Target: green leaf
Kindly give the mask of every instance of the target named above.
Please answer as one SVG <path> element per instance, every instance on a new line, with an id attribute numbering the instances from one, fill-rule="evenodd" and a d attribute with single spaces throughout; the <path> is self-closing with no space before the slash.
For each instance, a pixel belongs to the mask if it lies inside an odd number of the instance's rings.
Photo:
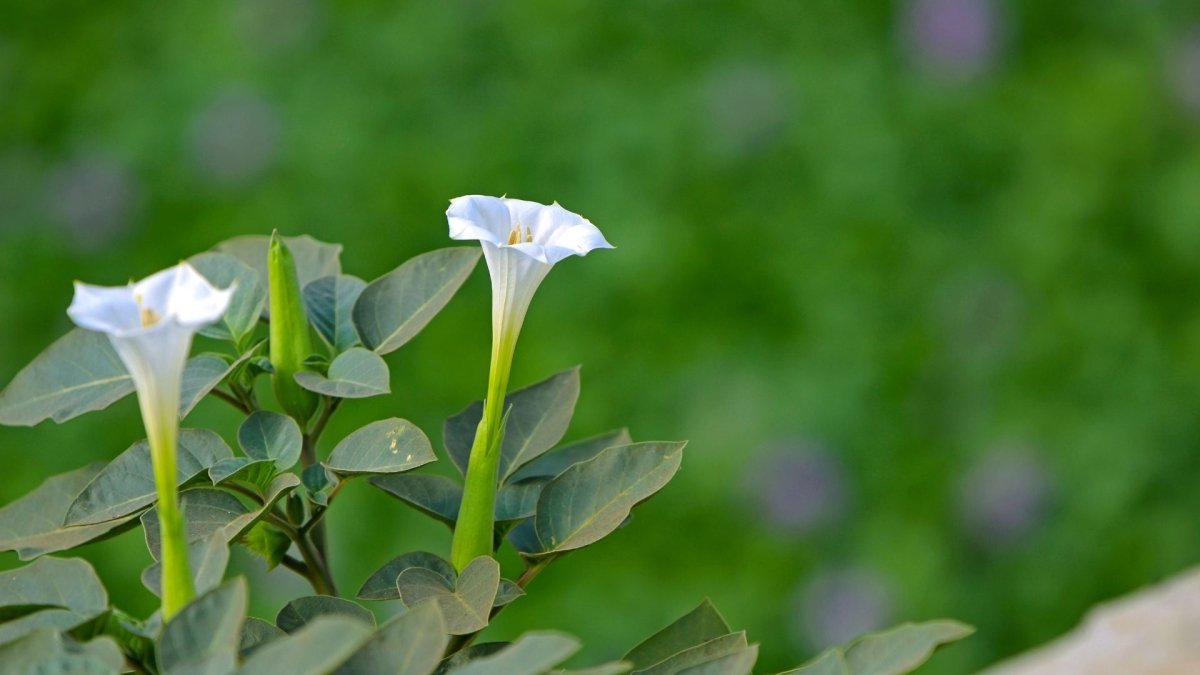
<path id="1" fill-rule="evenodd" d="M 453 528 L 456 522 L 462 498 L 463 488 L 461 484 L 444 476 L 429 474 L 395 474 L 373 477 L 368 480 L 370 484 Z"/>
<path id="2" fill-rule="evenodd" d="M 251 348 L 231 363 L 227 363 L 224 358 L 211 354 L 202 354 L 192 358 L 186 364 L 181 385 L 180 419 L 186 418 L 201 400 L 245 362 L 252 358 L 266 341 Z"/>
<path id="3" fill-rule="evenodd" d="M 283 242 L 291 252 L 296 268 L 300 286 L 302 287 L 321 277 L 341 274 L 340 257 L 342 245 L 321 242 L 306 235 L 296 237 L 282 237 Z M 267 256 L 270 237 L 262 235 L 248 235 L 234 238 L 217 245 L 215 250 L 231 255 L 255 271 L 261 287 L 266 288 L 268 283 L 267 272 Z"/>
<path id="4" fill-rule="evenodd" d="M 188 554 L 189 566 L 193 579 L 195 590 L 200 593 L 206 592 L 221 583 L 230 558 L 230 550 L 223 533 L 216 532 L 205 538 L 189 542 Z M 144 570 L 141 576 L 142 584 L 156 596 L 161 598 L 161 585 L 162 567 L 161 562 L 155 562 Z"/>
<path id="5" fill-rule="evenodd" d="M 241 627 L 238 650 L 240 656 L 244 658 L 269 642 L 284 635 L 283 631 L 273 624 L 267 621 L 253 617 L 247 617 Z"/>
<path id="6" fill-rule="evenodd" d="M 510 645 L 491 655 L 473 660 L 450 671 L 450 675 L 493 675 L 499 673 L 520 673 L 524 675 L 539 675 L 546 672 L 575 653 L 581 646 L 577 639 L 562 633 L 546 631 L 526 633 Z"/>
<path id="7" fill-rule="evenodd" d="M 493 607 L 496 608 L 504 606 L 526 595 L 523 589 L 514 582 L 507 579 L 502 578 L 495 598 L 493 602 Z"/>
<path id="8" fill-rule="evenodd" d="M 166 624 L 156 644 L 156 657 L 161 675 L 225 675 L 233 671 L 236 663 L 240 638 L 240 628 L 246 614 L 246 587 L 243 578 L 236 578 L 201 595 L 186 606 Z"/>
<path id="9" fill-rule="evenodd" d="M 141 510 L 154 501 L 156 493 L 153 470 L 148 442 L 143 439 L 119 455 L 92 479 L 70 506 L 65 521 L 68 526 L 98 523 L 123 517 Z M 177 472 L 177 484 L 185 485 L 220 460 L 232 456 L 232 452 L 222 439 L 212 431 L 199 429 L 185 429 L 180 431 L 178 439 Z"/>
<path id="10" fill-rule="evenodd" d="M 386 673 L 390 675 L 430 675 L 437 668 L 449 640 L 445 630 L 445 625 L 437 603 L 427 602 L 405 612 L 385 624 L 343 665 L 336 671 L 334 675 L 372 675 Z"/>
<path id="11" fill-rule="evenodd" d="M 544 552 L 560 552 L 579 548 L 595 542 L 618 528 L 635 505 L 653 495 L 671 479 L 679 467 L 685 442 L 650 442 L 608 448 L 591 460 L 570 467 L 542 490 L 534 520 L 536 533 Z"/>
<path id="12" fill-rule="evenodd" d="M 372 574 L 358 591 L 357 598 L 365 600 L 391 600 L 401 598 L 396 583 L 400 574 L 407 569 L 416 568 L 431 570 L 435 572 L 448 582 L 452 582 L 457 576 L 451 564 L 432 553 L 418 551 L 404 554 L 391 560 Z"/>
<path id="13" fill-rule="evenodd" d="M 500 522 L 519 520 L 534 516 L 541 492 L 550 481 L 545 479 L 535 479 L 501 487 L 497 492 L 494 518 Z"/>
<path id="14" fill-rule="evenodd" d="M 288 416 L 271 411 L 259 410 L 251 414 L 239 427 L 237 436 L 239 444 L 248 457 L 260 460 L 270 459 L 275 461 L 276 468 L 280 471 L 286 470 L 295 464 L 300 458 L 303 442 L 302 432 L 295 420 Z"/>
<path id="15" fill-rule="evenodd" d="M 745 648 L 705 662 L 678 671 L 679 675 L 751 675 L 753 667 L 758 658 L 758 645 L 754 644 Z"/>
<path id="16" fill-rule="evenodd" d="M 535 478 L 555 478 L 571 466 L 593 458 L 602 451 L 613 446 L 632 444 L 632 439 L 625 428 L 565 445 L 547 452 L 514 471 L 507 481 L 512 484 Z"/>
<path id="17" fill-rule="evenodd" d="M 294 633 L 320 616 L 337 615 L 351 618 L 373 627 L 375 623 L 374 615 L 354 602 L 336 597 L 319 595 L 298 598 L 287 603 L 277 614 L 276 625 L 286 633 Z"/>
<path id="18" fill-rule="evenodd" d="M 507 395 L 505 399 L 507 414 L 498 473 L 500 482 L 505 482 L 517 469 L 546 452 L 562 439 L 570 422 L 579 393 L 579 368 L 574 368 Z M 464 475 L 477 427 L 482 416 L 482 401 L 477 401 L 446 421 L 444 429 L 445 444 L 452 460 Z"/>
<path id="19" fill-rule="evenodd" d="M 390 393 L 389 373 L 386 363 L 377 353 L 360 348 L 352 348 L 333 359 L 326 376 L 314 371 L 302 371 L 295 373 L 294 378 L 301 387 L 322 395 L 338 398 L 363 398 Z"/>
<path id="20" fill-rule="evenodd" d="M 398 473 L 418 467 L 436 459 L 429 441 L 423 432 L 409 421 L 397 418 L 391 418 L 371 423 L 353 432 L 336 445 L 325 464 L 329 469 L 342 475 Z"/>
<path id="21" fill-rule="evenodd" d="M 888 630 L 860 637 L 845 647 L 829 649 L 808 664 L 787 672 L 796 675 L 901 675 L 911 672 L 926 662 L 938 647 L 963 639 L 975 631 L 972 627 L 952 620 L 936 620 L 920 623 L 907 623 Z"/>
<path id="22" fill-rule="evenodd" d="M 830 648 L 804 666 L 779 674 L 783 675 L 853 675 L 846 664 L 841 648 Z"/>
<path id="23" fill-rule="evenodd" d="M 357 619 L 336 615 L 318 617 L 293 634 L 284 636 L 268 642 L 249 656 L 241 668 L 237 671 L 237 675 L 325 675 L 333 671 L 359 649 L 372 635 L 372 627 Z"/>
<path id="24" fill-rule="evenodd" d="M 212 534 L 223 531 L 233 523 L 233 531 L 226 534 L 225 541 L 231 541 L 255 514 L 235 496 L 225 491 L 211 488 L 197 488 L 182 492 L 179 500 L 186 526 L 186 540 L 190 542 L 206 539 Z M 141 518 L 146 544 L 154 560 L 160 560 L 161 551 L 160 528 L 157 506 L 144 513 Z"/>
<path id="25" fill-rule="evenodd" d="M 474 247 L 453 247 L 429 252 L 412 258 L 399 267 L 367 285 L 354 305 L 353 320 L 365 346 L 380 354 L 386 354 L 400 347 L 418 334 L 449 301 L 465 281 L 481 256 L 481 249 Z"/>
<path id="26" fill-rule="evenodd" d="M 330 498 L 340 481 L 337 475 L 328 470 L 324 464 L 313 464 L 303 470 L 301 477 L 306 496 L 312 503 L 322 506 L 328 506 Z"/>
<path id="27" fill-rule="evenodd" d="M 720 636 L 685 649 L 671 655 L 657 663 L 634 671 L 635 675 L 672 675 L 744 650 L 748 647 L 744 631 Z"/>
<path id="28" fill-rule="evenodd" d="M 454 528 L 462 499 L 463 489 L 461 484 L 444 476 L 429 474 L 397 474 L 369 478 L 369 483 L 426 514 Z M 501 487 L 497 493 L 495 516 L 497 521 L 509 521 L 522 519 L 533 515 L 539 495 L 547 482 L 534 480 Z"/>
<path id="29" fill-rule="evenodd" d="M 182 492 L 180 499 L 186 521 L 189 542 L 204 538 L 219 532 L 227 543 L 235 541 L 246 534 L 274 505 L 281 498 L 299 486 L 299 479 L 293 473 L 284 473 L 276 477 L 264 492 L 264 505 L 251 509 L 231 494 L 222 490 L 207 488 L 198 488 Z M 148 547 L 156 558 L 160 547 L 157 510 L 152 510 L 143 515 L 142 522 Z"/>
<path id="30" fill-rule="evenodd" d="M 123 668 L 125 660 L 118 646 L 111 639 L 103 637 L 84 643 L 68 642 L 61 633 L 49 628 L 40 628 L 20 639 L 0 647 L 0 673 L 7 675 L 49 675 L 53 673 L 85 674 L 90 673 L 119 673 Z"/>
<path id="31" fill-rule="evenodd" d="M 219 321 L 201 329 L 200 333 L 207 336 L 230 341 L 239 346 L 254 331 L 267 299 L 266 287 L 261 283 L 257 272 L 231 255 L 214 252 L 206 252 L 191 257 L 188 262 L 215 286 L 224 289 L 236 284 L 236 288 L 228 308 Z"/>
<path id="32" fill-rule="evenodd" d="M 84 616 L 96 616 L 106 610 L 108 599 L 102 584 L 91 565 L 82 559 L 75 558 L 69 559 L 43 557 L 30 564 L 0 573 L 0 607 L 47 605 L 68 609 Z"/>
<path id="33" fill-rule="evenodd" d="M 612 662 L 582 669 L 570 670 L 557 670 L 551 671 L 553 675 L 624 675 L 631 672 L 632 668 L 632 664 L 624 661 Z"/>
<path id="34" fill-rule="evenodd" d="M 309 319 L 327 344 L 337 353 L 343 352 L 361 343 L 361 341 L 353 322 L 352 314 L 355 303 L 366 286 L 366 282 L 356 277 L 347 275 L 325 276 L 303 286 L 303 296 Z"/>
<path id="35" fill-rule="evenodd" d="M 845 659 L 850 671 L 856 675 L 897 675 L 910 672 L 925 662 L 939 646 L 965 638 L 974 632 L 973 628 L 957 621 L 939 620 L 920 623 L 907 623 L 889 630 L 864 636 L 851 643 L 845 650 Z"/>
<path id="36" fill-rule="evenodd" d="M 646 668 L 675 654 L 725 635 L 731 634 L 731 628 L 709 600 L 705 599 L 700 605 L 682 617 L 645 640 L 627 653 L 622 660 L 632 662 L 635 668 Z"/>
<path id="37" fill-rule="evenodd" d="M 0 424 L 15 426 L 32 426 L 48 418 L 60 423 L 90 411 L 103 409 L 134 391 L 133 383 L 107 337 L 96 332 L 76 328 L 55 342 L 18 373 L 0 395 Z"/>
<path id="38" fill-rule="evenodd" d="M 401 601 L 407 607 L 412 608 L 425 601 L 435 601 L 441 610 L 448 634 L 459 635 L 473 633 L 487 626 L 491 609 L 499 587 L 500 572 L 498 563 L 489 556 L 481 556 L 470 562 L 454 580 L 448 579 L 439 572 L 431 569 L 411 567 L 402 571 L 396 581 Z"/>
<path id="39" fill-rule="evenodd" d="M 268 571 L 273 569 L 280 564 L 292 543 L 290 538 L 283 532 L 274 527 L 260 521 L 246 533 L 241 542 L 248 550 L 264 560 Z"/>
<path id="40" fill-rule="evenodd" d="M 261 491 L 277 473 L 275 460 L 271 459 L 256 460 L 244 457 L 231 457 L 219 461 L 209 468 L 208 472 L 209 478 L 215 486 L 230 483 L 240 483 L 251 486 L 255 489 Z"/>
<path id="41" fill-rule="evenodd" d="M 87 542 L 114 535 L 131 527 L 136 514 L 91 525 L 68 527 L 63 525 L 68 509 L 82 490 L 106 466 L 101 462 L 96 462 L 77 470 L 49 478 L 33 491 L 0 508 L 0 551 L 16 551 L 23 561 L 45 554 L 69 549 Z"/>

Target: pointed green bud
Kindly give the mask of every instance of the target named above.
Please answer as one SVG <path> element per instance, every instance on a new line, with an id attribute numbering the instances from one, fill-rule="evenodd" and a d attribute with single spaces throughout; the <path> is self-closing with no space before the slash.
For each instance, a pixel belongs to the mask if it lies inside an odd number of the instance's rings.
<path id="1" fill-rule="evenodd" d="M 299 386 L 294 378 L 295 373 L 307 369 L 303 363 L 313 352 L 310 329 L 296 270 L 291 253 L 276 231 L 269 242 L 268 261 L 270 321 L 270 360 L 274 369 L 273 378 L 274 390 L 282 408 L 304 428 L 316 409 L 319 400 L 315 394 Z"/>

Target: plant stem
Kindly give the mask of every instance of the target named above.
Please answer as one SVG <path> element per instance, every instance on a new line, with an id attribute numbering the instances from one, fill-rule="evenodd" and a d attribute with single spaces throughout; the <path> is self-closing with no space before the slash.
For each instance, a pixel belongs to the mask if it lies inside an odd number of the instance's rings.
<path id="1" fill-rule="evenodd" d="M 147 431 L 150 447 L 158 501 L 157 506 L 159 520 L 162 562 L 162 614 L 164 622 L 169 620 L 196 595 L 189 567 L 186 525 L 179 505 L 176 460 L 178 428 L 176 406 L 162 406 L 168 410 L 148 410 L 149 406 L 143 406 L 143 416 Z"/>
<path id="2" fill-rule="evenodd" d="M 250 414 L 252 411 L 248 405 L 237 397 L 218 388 L 213 388 L 210 393 L 233 406 L 238 410 L 245 414 Z"/>
<path id="3" fill-rule="evenodd" d="M 493 553 L 494 511 L 503 433 L 504 403 L 516 341 L 516 330 L 500 331 L 493 338 L 488 386 L 483 413 L 470 451 L 463 496 L 452 542 L 451 561 L 456 570 L 461 572 L 474 558 Z"/>
<path id="4" fill-rule="evenodd" d="M 324 584 L 328 586 L 332 595 L 337 594 L 328 560 L 328 548 L 326 528 L 323 518 L 324 510 L 318 513 L 314 513 L 310 521 L 298 534 L 300 539 L 311 542 L 314 556 L 318 564 L 317 570 Z M 320 416 L 313 425 L 310 431 L 304 435 L 301 457 L 302 466 L 306 468 L 317 463 L 317 444 L 321 435 L 340 404 L 341 399 L 326 399 L 326 403 Z M 297 541 L 298 546 L 304 547 Z"/>

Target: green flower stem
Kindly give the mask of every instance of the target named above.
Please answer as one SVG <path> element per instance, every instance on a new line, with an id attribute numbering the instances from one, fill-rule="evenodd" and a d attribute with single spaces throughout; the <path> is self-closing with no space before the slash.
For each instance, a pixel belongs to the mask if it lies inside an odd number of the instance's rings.
<path id="1" fill-rule="evenodd" d="M 500 331 L 493 341 L 488 387 L 484 405 L 484 411 L 471 449 L 465 481 L 465 489 L 452 541 L 451 562 L 460 573 L 474 558 L 493 553 L 494 516 L 501 443 L 503 435 L 504 403 L 519 326 Z"/>
<path id="2" fill-rule="evenodd" d="M 158 501 L 157 505 L 160 531 L 162 571 L 162 618 L 167 621 L 194 598 L 195 590 L 189 566 L 187 535 L 185 520 L 179 505 L 176 464 L 178 425 L 175 415 L 178 406 L 165 405 L 163 410 L 151 411 L 142 406 L 150 448 Z"/>

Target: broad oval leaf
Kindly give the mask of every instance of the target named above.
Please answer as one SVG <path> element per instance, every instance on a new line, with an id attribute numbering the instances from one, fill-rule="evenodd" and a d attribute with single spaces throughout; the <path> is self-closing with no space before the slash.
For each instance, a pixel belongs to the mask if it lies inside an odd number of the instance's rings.
<path id="1" fill-rule="evenodd" d="M 229 561 L 230 551 L 228 543 L 222 532 L 215 532 L 206 538 L 190 541 L 188 549 L 189 569 L 192 576 L 195 590 L 199 593 L 203 593 L 217 586 L 222 581 Z M 156 561 L 144 570 L 141 577 L 142 584 L 156 596 L 161 598 L 162 562 Z"/>
<path id="2" fill-rule="evenodd" d="M 53 343 L 15 376 L 13 380 L 0 394 L 0 424 L 16 426 L 32 426 L 46 419 L 61 423 L 85 413 L 105 408 L 134 391 L 134 384 L 105 334 L 75 328 Z"/>
<path id="3" fill-rule="evenodd" d="M 754 644 L 708 661 L 676 671 L 679 675 L 751 675 L 758 656 L 758 645 Z"/>
<path id="4" fill-rule="evenodd" d="M 713 638 L 682 650 L 648 667 L 635 670 L 634 673 L 642 675 L 671 675 L 721 659 L 732 654 L 744 651 L 749 646 L 744 632 L 737 632 Z"/>
<path id="5" fill-rule="evenodd" d="M 649 442 L 609 448 L 590 460 L 570 467 L 542 490 L 534 520 L 536 533 L 544 552 L 562 552 L 591 544 L 618 528 L 635 505 L 657 492 L 673 477 L 681 462 L 685 442 Z"/>
<path id="6" fill-rule="evenodd" d="M 449 640 L 445 630 L 445 624 L 437 604 L 428 601 L 397 616 L 383 626 L 343 665 L 336 671 L 334 675 L 372 675 L 386 673 L 390 675 L 430 675 L 437 668 Z"/>
<path id="7" fill-rule="evenodd" d="M 227 363 L 225 359 L 213 354 L 201 354 L 190 359 L 186 364 L 181 385 L 180 419 L 186 418 L 205 396 L 218 386 L 240 366 L 257 354 L 260 347 L 267 343 L 263 341 L 249 349 L 231 363 Z"/>
<path id="8" fill-rule="evenodd" d="M 363 398 L 390 393 L 389 372 L 385 361 L 377 353 L 361 348 L 351 348 L 335 358 L 329 367 L 327 375 L 312 371 L 300 371 L 294 374 L 295 381 L 303 388 L 323 395 L 338 398 Z"/>
<path id="9" fill-rule="evenodd" d="M 431 474 L 394 474 L 371 477 L 368 482 L 379 489 L 453 528 L 455 524 L 462 499 L 463 489 L 462 484 L 444 476 Z"/>
<path id="10" fill-rule="evenodd" d="M 74 501 L 68 510 L 65 521 L 68 526 L 92 524 L 116 519 L 138 512 L 155 500 L 156 489 L 148 441 L 142 440 L 123 452 L 95 476 Z M 214 432 L 202 429 L 184 429 L 179 432 L 177 462 L 177 485 L 185 485 L 219 461 L 232 456 L 232 452 L 226 443 Z"/>
<path id="11" fill-rule="evenodd" d="M 302 450 L 303 440 L 302 433 L 297 423 L 291 417 L 270 411 L 260 410 L 251 414 L 240 426 L 237 434 L 239 444 L 248 457 L 259 460 L 274 460 L 276 468 L 281 471 L 287 470 L 299 460 Z"/>
<path id="12" fill-rule="evenodd" d="M 336 445 L 325 464 L 329 469 L 343 475 L 368 474 L 385 474 L 406 471 L 426 464 L 436 459 L 429 441 L 423 432 L 409 421 L 398 418 L 391 418 L 374 422 L 351 433 Z"/>
<path id="13" fill-rule="evenodd" d="M 261 315 L 267 296 L 265 286 L 261 283 L 257 272 L 231 255 L 215 252 L 205 252 L 189 258 L 189 263 L 212 284 L 223 289 L 236 285 L 229 307 L 218 321 L 201 329 L 200 334 L 229 341 L 240 346 L 254 330 Z"/>
<path id="14" fill-rule="evenodd" d="M 498 473 L 500 482 L 505 482 L 517 469 L 546 452 L 562 439 L 570 422 L 580 390 L 579 369 L 574 368 L 507 395 L 505 399 L 506 420 Z M 452 460 L 462 473 L 466 474 L 466 467 L 476 430 L 482 416 L 482 401 L 478 401 L 446 421 L 444 429 L 445 444 Z"/>
<path id="15" fill-rule="evenodd" d="M 593 458 L 602 451 L 614 446 L 631 444 L 632 440 L 627 429 L 620 429 L 558 447 L 543 454 L 513 472 L 508 479 L 508 483 L 515 483 L 533 478 L 555 478 L 571 466 Z"/>
<path id="16" fill-rule="evenodd" d="M 474 247 L 452 247 L 418 255 L 366 286 L 353 307 L 353 321 L 365 346 L 380 354 L 386 354 L 400 347 L 418 334 L 449 301 L 465 281 L 481 256 L 481 250 Z"/>
<path id="17" fill-rule="evenodd" d="M 391 600 L 400 598 L 396 582 L 402 572 L 411 568 L 420 568 L 434 571 L 450 584 L 457 577 L 452 565 L 435 554 L 418 551 L 397 556 L 373 573 L 358 591 L 357 598 L 365 600 Z"/>
<path id="18" fill-rule="evenodd" d="M 66 559 L 43 557 L 30 564 L 0 573 L 0 608 L 19 606 L 55 606 L 75 613 L 84 618 L 98 616 L 107 610 L 108 599 L 107 594 L 96 572 L 88 562 L 78 558 Z"/>
<path id="19" fill-rule="evenodd" d="M 284 635 L 283 631 L 270 622 L 254 617 L 247 617 L 241 628 L 238 648 L 240 657 L 244 658 L 269 642 Z"/>
<path id="20" fill-rule="evenodd" d="M 351 601 L 336 597 L 319 595 L 298 598 L 287 603 L 277 614 L 276 625 L 286 633 L 294 633 L 318 617 L 333 615 L 349 617 L 370 626 L 376 625 L 374 615 L 362 607 Z"/>
<path id="21" fill-rule="evenodd" d="M 975 629 L 957 621 L 945 620 L 937 620 L 920 623 L 909 623 L 881 632 L 867 635 L 857 639 L 845 648 L 845 660 L 849 670 L 854 675 L 899 675 L 910 672 L 925 662 L 939 646 L 960 640 L 972 634 Z"/>
<path id="22" fill-rule="evenodd" d="M 232 673 L 236 665 L 241 627 L 246 611 L 246 595 L 245 580 L 236 578 L 201 595 L 187 605 L 167 623 L 156 643 L 155 651 L 160 673 L 167 675 Z"/>
<path id="23" fill-rule="evenodd" d="M 315 280 L 303 287 L 303 296 L 309 319 L 323 339 L 338 353 L 343 352 L 359 344 L 361 340 L 354 325 L 352 314 L 354 305 L 366 286 L 366 282 L 356 277 L 347 275 L 325 276 Z"/>
<path id="24" fill-rule="evenodd" d="M 358 650 L 372 635 L 372 626 L 357 619 L 336 615 L 319 616 L 293 634 L 283 636 L 269 642 L 252 653 L 238 671 L 237 675 L 325 675 L 332 672 Z"/>
<path id="25" fill-rule="evenodd" d="M 446 631 L 454 636 L 472 633 L 486 627 L 499 588 L 500 572 L 498 562 L 489 556 L 480 556 L 469 563 L 451 584 L 437 571 L 424 568 L 409 568 L 401 572 L 396 581 L 401 601 L 407 607 L 412 608 L 423 602 L 432 601 L 437 603 L 444 618 Z"/>
<path id="26" fill-rule="evenodd" d="M 447 477 L 431 474 L 394 474 L 371 477 L 368 482 L 392 496 L 453 528 L 456 523 L 464 489 L 461 484 Z M 530 517 L 534 514 L 540 493 L 548 481 L 542 480 L 531 480 L 516 484 L 503 486 L 496 492 L 495 519 L 499 521 L 512 521 Z"/>
<path id="27" fill-rule="evenodd" d="M 96 462 L 80 469 L 48 478 L 33 491 L 0 508 L 0 551 L 15 551 L 23 561 L 48 553 L 70 549 L 87 542 L 114 535 L 132 526 L 136 512 L 123 517 L 89 525 L 69 527 L 63 525 L 69 508 L 81 491 L 106 465 L 102 462 Z"/>
<path id="28" fill-rule="evenodd" d="M 581 645 L 577 639 L 563 633 L 548 631 L 538 631 L 524 634 L 516 641 L 493 654 L 473 660 L 450 670 L 450 675 L 493 675 L 499 673 L 520 673 L 530 675 L 539 675 L 548 671 L 578 651 Z"/>
<path id="29" fill-rule="evenodd" d="M 276 462 L 272 459 L 259 460 L 242 457 L 231 457 L 219 461 L 209 468 L 208 473 L 210 479 L 214 485 L 220 485 L 232 482 L 246 484 L 260 491 L 266 487 L 277 472 Z"/>
<path id="30" fill-rule="evenodd" d="M 725 635 L 730 634 L 731 630 L 728 624 L 709 600 L 705 599 L 700 605 L 682 617 L 648 638 L 628 652 L 622 660 L 631 662 L 635 668 L 643 669 L 660 662 L 675 654 Z"/>
<path id="31" fill-rule="evenodd" d="M 179 502 L 186 526 L 186 539 L 189 543 L 204 540 L 217 533 L 222 533 L 233 523 L 233 530 L 224 535 L 224 541 L 231 541 L 245 526 L 245 522 L 255 514 L 238 498 L 226 491 L 209 488 L 198 488 L 181 492 Z M 160 560 L 161 550 L 160 525 L 157 506 L 144 513 L 141 518 L 146 546 L 155 560 Z"/>

